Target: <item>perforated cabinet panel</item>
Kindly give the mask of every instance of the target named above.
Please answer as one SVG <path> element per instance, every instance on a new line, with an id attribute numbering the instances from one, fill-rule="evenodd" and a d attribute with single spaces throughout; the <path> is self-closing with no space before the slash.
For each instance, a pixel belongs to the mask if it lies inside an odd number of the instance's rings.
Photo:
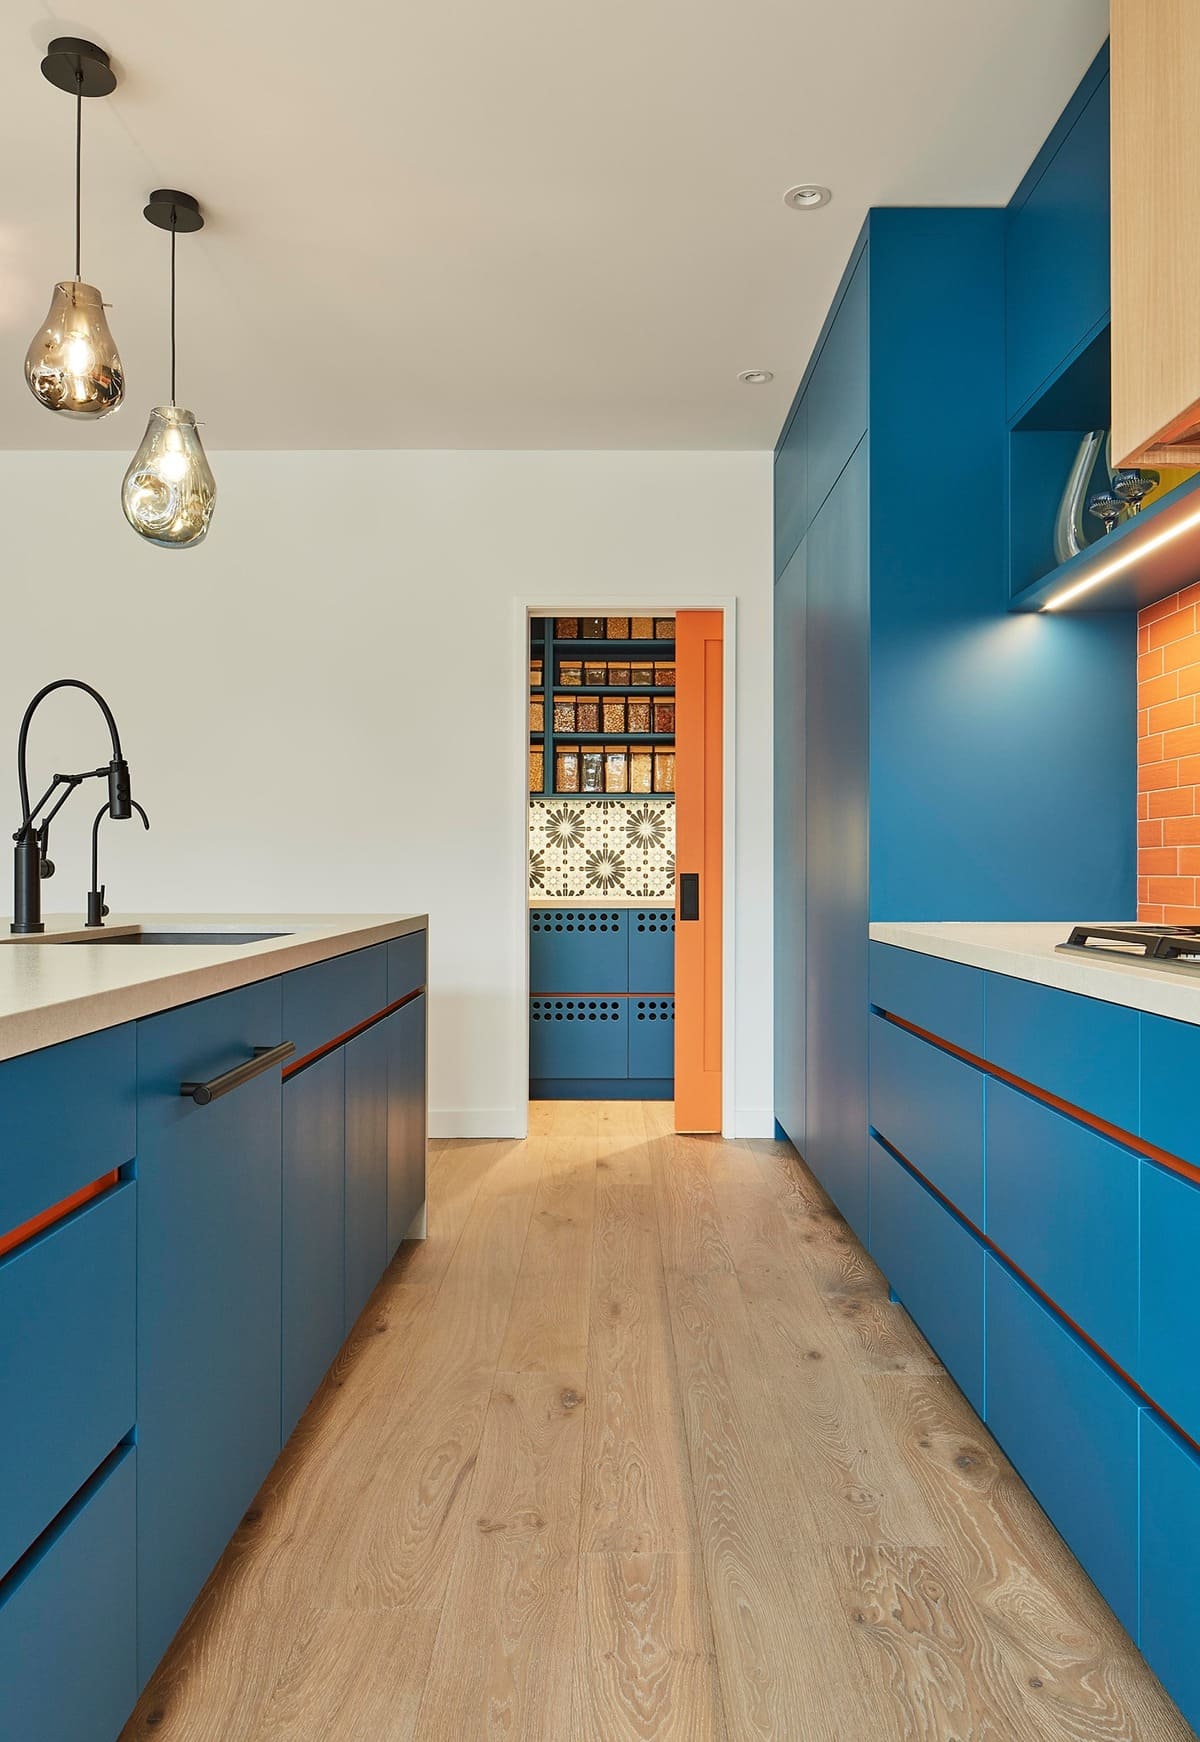
<path id="1" fill-rule="evenodd" d="M 628 1072 L 630 1078 L 670 1078 L 674 1071 L 675 1011 L 674 998 L 635 997 L 628 998 L 629 1016 Z"/>
<path id="2" fill-rule="evenodd" d="M 602 993 L 621 992 L 627 989 L 629 965 L 628 948 L 630 910 L 581 907 L 530 910 L 530 993 Z"/>
<path id="3" fill-rule="evenodd" d="M 534 1078 L 624 1078 L 628 1075 L 627 1008 L 630 1001 L 624 998 L 573 998 L 533 997 L 530 1008 L 530 1075 Z"/>
<path id="4" fill-rule="evenodd" d="M 674 989 L 675 916 L 673 907 L 647 907 L 628 911 L 629 940 L 628 947 L 628 989 L 634 993 L 670 994 Z"/>

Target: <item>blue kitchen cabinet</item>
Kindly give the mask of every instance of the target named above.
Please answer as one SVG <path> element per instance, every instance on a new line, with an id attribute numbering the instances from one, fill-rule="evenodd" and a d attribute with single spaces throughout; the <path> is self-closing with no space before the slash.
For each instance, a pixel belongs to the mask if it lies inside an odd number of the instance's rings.
<path id="1" fill-rule="evenodd" d="M 1110 216 L 1108 47 L 1104 47 L 1007 210 L 1006 245 L 1007 411 L 1014 419 L 1060 367 L 1108 322 L 1110 310 Z"/>
<path id="2" fill-rule="evenodd" d="M 338 1047 L 291 1076 L 283 1088 L 282 1271 L 282 1441 L 288 1438 L 345 1339 L 345 1048 Z"/>
<path id="3" fill-rule="evenodd" d="M 984 1248 L 968 1229 L 878 1141 L 870 1140 L 871 1252 L 894 1292 L 976 1410 L 982 1414 L 984 1403 Z"/>
<path id="4" fill-rule="evenodd" d="M 673 998 L 630 997 L 627 1002 L 628 1038 L 628 1075 L 630 1079 L 663 1081 L 674 1078 L 675 1008 Z"/>
<path id="5" fill-rule="evenodd" d="M 428 933 L 423 929 L 392 940 L 387 945 L 387 1003 L 393 1004 L 415 992 L 426 990 Z"/>
<path id="6" fill-rule="evenodd" d="M 382 944 L 335 957 L 286 974 L 282 979 L 283 1021 L 287 1036 L 295 1045 L 297 1061 L 342 1038 L 361 1023 L 383 1011 L 388 1001 L 388 946 Z"/>
<path id="7" fill-rule="evenodd" d="M 989 1063 L 1123 1130 L 1136 1133 L 1139 1119 L 1139 1016 L 1136 1010 L 1007 976 L 988 973 L 986 989 L 986 1055 Z"/>
<path id="8" fill-rule="evenodd" d="M 208 1081 L 283 1038 L 280 981 L 274 978 L 145 1019 L 138 1026 L 137 1087 L 138 1123 L 138 1675 L 143 1683 L 156 1665 L 279 1452 L 281 1396 L 281 1086 L 278 1066 L 204 1106 L 180 1094 L 180 1083 Z"/>
<path id="9" fill-rule="evenodd" d="M 1200 1726 L 1200 1583 L 1195 1575 L 1200 1556 L 1200 1456 L 1149 1411 L 1141 1412 L 1141 1574 L 1140 1649 L 1192 1727 Z"/>
<path id="10" fill-rule="evenodd" d="M 959 963 L 876 942 L 870 944 L 870 1002 L 874 1007 L 981 1058 L 984 1050 L 984 974 L 979 970 Z"/>
<path id="11" fill-rule="evenodd" d="M 774 979 L 775 1119 L 799 1150 L 805 1149 L 806 1007 L 805 922 L 806 823 L 805 802 L 806 686 L 804 682 L 807 597 L 807 539 L 802 539 L 780 577 L 775 588 L 774 685 L 774 910 L 775 968 Z M 780 483 L 777 464 L 776 486 L 777 502 Z"/>
<path id="12" fill-rule="evenodd" d="M 534 1082 L 559 1079 L 594 1079 L 598 1084 L 607 1079 L 625 1079 L 628 1075 L 628 1000 L 624 997 L 535 997 L 531 999 L 530 1079 Z"/>
<path id="13" fill-rule="evenodd" d="M 810 523 L 816 516 L 868 427 L 868 251 L 864 248 L 853 267 L 828 324 L 819 340 L 806 393 L 807 425 L 807 506 Z"/>
<path id="14" fill-rule="evenodd" d="M 987 1232 L 990 1240 L 1124 1371 L 1134 1374 L 1138 1361 L 1139 1160 L 1131 1151 L 1002 1083 L 991 1082 L 987 1094 Z"/>
<path id="15" fill-rule="evenodd" d="M 1144 1160 L 1140 1165 L 1141 1204 L 1140 1345 L 1134 1376 L 1155 1403 L 1188 1434 L 1200 1442 L 1200 1360 L 1197 1356 L 1195 1319 L 1200 1251 L 1200 1184 Z"/>
<path id="16" fill-rule="evenodd" d="M 773 479 L 775 574 L 778 583 L 802 542 L 808 526 L 808 464 L 807 447 L 808 403 L 806 397 L 797 404 L 781 436 L 775 453 Z"/>
<path id="17" fill-rule="evenodd" d="M 530 994 L 573 993 L 593 994 L 624 992 L 628 984 L 629 962 L 629 910 L 582 906 L 578 908 L 533 908 L 530 915 Z"/>
<path id="18" fill-rule="evenodd" d="M 625 917 L 628 935 L 628 976 L 626 988 L 630 993 L 665 995 L 674 991 L 675 929 L 675 911 L 671 906 L 648 906 L 628 910 Z"/>
<path id="19" fill-rule="evenodd" d="M 134 1704 L 139 1686 L 135 1651 L 136 1629 L 136 1453 L 131 1446 L 117 1450 L 5 1582 L 0 1582 L 0 1735 L 8 1742 L 115 1742 Z"/>
<path id="20" fill-rule="evenodd" d="M 388 1035 L 385 1023 L 377 1023 L 351 1040 L 345 1047 L 345 1330 L 350 1330 L 388 1264 L 387 1215 L 388 1162 Z"/>
<path id="21" fill-rule="evenodd" d="M 870 1017 L 870 1116 L 872 1127 L 975 1226 L 984 1227 L 984 1078 L 980 1070 L 874 1013 Z"/>
<path id="22" fill-rule="evenodd" d="M 1024 1480 L 1128 1631 L 1138 1637 L 1138 1403 L 1104 1363 L 1002 1265 L 989 1255 L 986 1266 L 986 1422 Z"/>
<path id="23" fill-rule="evenodd" d="M 15 1563 L 135 1425 L 135 1189 L 132 1183 L 120 1184 L 0 1259 L 0 1484 L 0 1578 Z"/>
<path id="24" fill-rule="evenodd" d="M 529 1078 L 531 1098 L 670 1098 L 674 1088 L 674 906 L 649 902 L 643 907 L 535 907 L 530 910 Z"/>
<path id="25" fill-rule="evenodd" d="M 1141 1116 L 1139 1135 L 1155 1147 L 1200 1167 L 1200 1121 L 1197 1117 L 1195 1085 L 1200 1079 L 1200 1026 L 1143 1013 L 1141 1020 Z"/>
<path id="26" fill-rule="evenodd" d="M 427 1026 L 426 995 L 420 994 L 395 1011 L 380 1025 L 386 1036 L 388 1078 L 387 1143 L 387 1254 L 389 1261 L 409 1231 L 426 1198 L 426 1040 Z"/>

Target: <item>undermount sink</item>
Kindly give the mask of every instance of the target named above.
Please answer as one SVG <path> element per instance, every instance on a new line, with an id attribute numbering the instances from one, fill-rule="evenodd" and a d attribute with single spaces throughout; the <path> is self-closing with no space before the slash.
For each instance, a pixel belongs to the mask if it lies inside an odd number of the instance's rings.
<path id="1" fill-rule="evenodd" d="M 136 932 L 104 933 L 87 937 L 49 938 L 40 941 L 77 944 L 230 946 L 245 945 L 293 935 L 285 932 L 202 932 L 141 930 Z"/>

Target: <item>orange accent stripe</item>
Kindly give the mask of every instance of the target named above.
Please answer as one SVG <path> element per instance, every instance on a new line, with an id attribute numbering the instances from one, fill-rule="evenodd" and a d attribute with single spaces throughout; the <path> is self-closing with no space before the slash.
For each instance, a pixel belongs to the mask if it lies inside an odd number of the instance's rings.
<path id="1" fill-rule="evenodd" d="M 299 1071 L 335 1050 L 425 993 L 427 987 L 422 985 L 363 1021 L 300 1058 L 289 1062 L 281 1071 L 282 1080 L 287 1080 Z"/>
<path id="2" fill-rule="evenodd" d="M 1057 1301 L 1042 1288 L 993 1240 L 968 1217 L 894 1145 L 884 1139 L 887 1147 L 934 1196 L 968 1226 L 983 1245 L 998 1258 L 1092 1350 L 1114 1374 L 1181 1437 L 1200 1453 L 1200 1444 L 1167 1413 L 1123 1368 L 1120 1364 L 1065 1311 Z"/>
<path id="3" fill-rule="evenodd" d="M 1045 1105 L 1076 1120 L 1103 1136 L 1114 1141 L 1194 1183 L 1200 1184 L 1200 1167 L 1169 1153 L 1077 1106 L 889 1012 L 883 1011 L 886 1020 L 978 1069 L 985 1074 L 1017 1089 Z"/>
<path id="4" fill-rule="evenodd" d="M 0 1237 L 0 1256 L 4 1255 L 69 1214 L 73 1211 L 117 1184 L 119 1176 L 117 1169 L 81 1188 L 48 1209 L 42 1212 Z"/>

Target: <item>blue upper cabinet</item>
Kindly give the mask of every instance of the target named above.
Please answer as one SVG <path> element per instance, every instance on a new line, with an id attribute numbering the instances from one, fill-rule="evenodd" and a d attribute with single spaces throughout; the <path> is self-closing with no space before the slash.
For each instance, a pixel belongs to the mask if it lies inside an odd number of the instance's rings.
<path id="1" fill-rule="evenodd" d="M 811 523 L 868 427 L 868 253 L 864 246 L 850 276 L 816 357 L 807 387 L 807 518 Z"/>
<path id="2" fill-rule="evenodd" d="M 808 522 L 807 432 L 808 420 L 807 399 L 802 399 L 796 406 L 783 433 L 775 455 L 774 480 L 775 575 L 779 579 L 804 535 Z"/>
<path id="3" fill-rule="evenodd" d="M 1108 49 L 1104 47 L 1011 203 L 1007 216 L 1007 409 L 1013 421 L 1068 360 L 1108 322 L 1110 311 L 1109 233 L 1110 217 Z"/>
<path id="4" fill-rule="evenodd" d="M 775 758 L 774 769 L 774 937 L 779 970 L 774 977 L 775 1119 L 800 1150 L 805 1147 L 805 759 L 805 644 L 807 539 L 802 539 L 781 575 L 775 592 L 774 693 Z"/>

